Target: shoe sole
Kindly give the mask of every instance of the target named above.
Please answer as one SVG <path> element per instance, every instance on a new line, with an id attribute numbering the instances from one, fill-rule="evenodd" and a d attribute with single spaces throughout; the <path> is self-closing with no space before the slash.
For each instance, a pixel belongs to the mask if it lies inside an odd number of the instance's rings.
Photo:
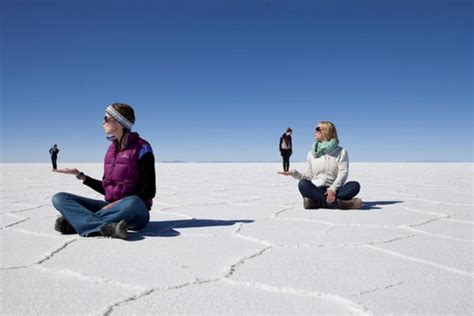
<path id="1" fill-rule="evenodd" d="M 124 239 L 124 240 L 127 239 L 128 236 L 127 231 L 127 224 L 125 220 L 122 220 L 117 224 L 115 232 L 115 238 Z"/>

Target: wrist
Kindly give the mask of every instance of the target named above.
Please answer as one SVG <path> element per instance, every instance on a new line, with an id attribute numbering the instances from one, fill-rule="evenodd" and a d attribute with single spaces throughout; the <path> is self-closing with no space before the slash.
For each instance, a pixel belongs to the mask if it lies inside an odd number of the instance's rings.
<path id="1" fill-rule="evenodd" d="M 82 172 L 81 172 L 77 174 L 76 177 L 78 180 L 85 180 L 86 177 L 84 173 Z"/>

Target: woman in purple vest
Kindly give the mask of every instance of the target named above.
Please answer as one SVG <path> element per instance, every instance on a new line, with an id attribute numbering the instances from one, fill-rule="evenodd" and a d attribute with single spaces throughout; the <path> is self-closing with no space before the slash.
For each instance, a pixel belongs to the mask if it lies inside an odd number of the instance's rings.
<path id="1" fill-rule="evenodd" d="M 105 154 L 104 165 L 104 173 L 102 181 L 94 179 L 75 169 L 67 168 L 53 171 L 74 175 L 86 185 L 98 192 L 105 195 L 105 201 L 91 199 L 63 192 L 55 194 L 52 198 L 53 205 L 62 215 L 55 221 L 55 229 L 63 234 L 78 233 L 82 236 L 100 236 L 127 239 L 127 229 L 137 230 L 145 227 L 149 221 L 149 211 L 152 205 L 152 200 L 156 192 L 153 150 L 148 142 L 140 138 L 138 133 L 131 132 L 135 119 L 134 111 L 128 104 L 115 103 L 107 107 L 103 123 L 103 127 L 107 137 L 112 143 Z"/>

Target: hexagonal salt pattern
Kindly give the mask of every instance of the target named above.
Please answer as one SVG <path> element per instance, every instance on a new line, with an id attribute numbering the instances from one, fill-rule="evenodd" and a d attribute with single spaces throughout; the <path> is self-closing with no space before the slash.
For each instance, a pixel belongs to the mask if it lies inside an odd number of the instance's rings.
<path id="1" fill-rule="evenodd" d="M 128 241 L 102 238 L 82 238 L 76 235 L 61 235 L 52 228 L 58 213 L 51 204 L 51 196 L 60 190 L 98 199 L 102 197 L 71 176 L 51 173 L 49 164 L 0 164 L 2 175 L 0 186 L 1 315 L 38 315 L 223 314 L 227 315 L 282 314 L 382 315 L 389 314 L 432 315 L 436 314 L 473 315 L 473 299 L 473 164 L 352 163 L 349 180 L 358 180 L 362 187 L 359 195 L 365 202 L 361 210 L 304 210 L 295 179 L 277 175 L 281 164 L 156 164 L 157 191 L 149 225 L 141 231 L 130 231 Z M 67 164 L 99 179 L 102 174 L 102 164 Z M 303 170 L 306 164 L 296 163 L 291 166 Z"/>

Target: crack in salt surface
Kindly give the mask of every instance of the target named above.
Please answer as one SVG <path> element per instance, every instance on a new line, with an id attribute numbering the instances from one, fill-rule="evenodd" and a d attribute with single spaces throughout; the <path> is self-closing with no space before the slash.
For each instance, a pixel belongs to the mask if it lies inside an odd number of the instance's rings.
<path id="1" fill-rule="evenodd" d="M 111 315 L 114 309 L 120 306 L 131 302 L 136 301 L 151 294 L 156 290 L 154 289 L 149 289 L 145 290 L 140 293 L 132 295 L 120 300 L 120 301 L 113 303 L 110 305 L 105 307 L 105 311 L 101 313 L 101 315 L 106 316 L 107 316 Z"/>
<path id="2" fill-rule="evenodd" d="M 411 194 L 402 193 L 395 191 L 394 191 L 391 193 L 398 195 L 406 196 L 405 200 L 406 199 L 424 202 L 437 205 L 442 205 L 461 206 L 467 206 L 472 207 L 474 206 L 473 204 L 465 203 L 442 202 L 440 201 L 426 199 L 420 198 Z"/>
<path id="3" fill-rule="evenodd" d="M 28 211 L 40 208 L 46 206 L 48 206 L 48 204 L 44 204 L 46 205 L 37 205 L 23 209 L 12 211 L 8 213 L 5 214 L 14 214 Z"/>
<path id="4" fill-rule="evenodd" d="M 342 223 L 337 223 L 326 221 L 311 219 L 300 218 L 290 217 L 276 217 L 277 220 L 302 221 L 301 222 L 317 223 L 331 226 L 350 227 L 372 228 L 400 228 L 400 226 L 394 225 L 389 225 L 369 224 L 362 224 L 352 223 L 348 224 Z"/>
<path id="5" fill-rule="evenodd" d="M 28 268 L 33 267 L 37 265 L 39 265 L 48 260 L 65 248 L 70 244 L 76 241 L 77 241 L 77 239 L 73 239 L 66 242 L 59 247 L 52 251 L 43 255 L 43 257 L 35 262 L 29 265 L 16 266 L 12 267 L 5 268 L 1 268 L 0 271 L 11 270 Z"/>
<path id="6" fill-rule="evenodd" d="M 244 257 L 240 259 L 234 264 L 229 267 L 227 272 L 225 273 L 224 278 L 228 278 L 232 276 L 236 270 L 237 267 L 244 264 L 245 262 L 249 260 L 257 257 L 260 256 L 266 251 L 272 248 L 272 246 L 268 246 L 248 256 Z"/>
<path id="7" fill-rule="evenodd" d="M 261 283 L 257 282 L 247 282 L 234 280 L 226 278 L 224 281 L 230 284 L 244 286 L 254 288 L 265 291 L 269 292 L 285 294 L 291 295 L 306 296 L 332 301 L 342 305 L 349 311 L 353 312 L 359 315 L 374 315 L 368 308 L 359 303 L 354 302 L 344 297 L 332 294 L 296 289 L 289 287 L 279 287 Z"/>
<path id="8" fill-rule="evenodd" d="M 134 285 L 124 282 L 96 277 L 87 275 L 73 270 L 63 268 L 59 269 L 49 268 L 39 264 L 35 264 L 31 266 L 31 268 L 38 271 L 53 273 L 82 280 L 91 282 L 95 284 L 105 284 L 123 288 L 134 291 L 143 291 L 148 290 L 141 286 Z"/>
<path id="9" fill-rule="evenodd" d="M 31 218 L 27 217 L 25 218 L 24 218 L 13 223 L 7 225 L 3 225 L 1 228 L 0 226 L 0 230 L 3 230 L 19 224 L 27 221 Z"/>
<path id="10" fill-rule="evenodd" d="M 387 289 L 399 286 L 405 283 L 405 281 L 401 281 L 396 283 L 387 285 L 381 288 L 379 287 L 359 292 L 350 296 L 353 297 L 362 296 L 366 294 L 371 293 L 382 290 L 386 290 Z"/>
<path id="11" fill-rule="evenodd" d="M 452 218 L 449 218 L 444 220 L 449 221 L 450 221 L 458 223 L 469 224 L 474 225 L 474 221 L 469 221 L 456 219 Z"/>
<path id="12" fill-rule="evenodd" d="M 224 202 L 218 202 L 214 203 L 207 203 L 189 204 L 177 206 L 167 207 L 160 209 L 163 210 L 170 210 L 180 208 L 192 207 L 201 206 L 211 206 L 222 205 L 226 205 L 230 203 Z"/>
<path id="13" fill-rule="evenodd" d="M 258 252 L 240 259 L 229 267 L 227 272 L 225 272 L 223 276 L 213 279 L 201 279 L 197 278 L 192 282 L 187 282 L 183 284 L 175 286 L 163 287 L 157 287 L 149 288 L 144 290 L 140 293 L 129 296 L 114 303 L 106 307 L 102 315 L 107 316 L 111 315 L 114 309 L 118 307 L 134 301 L 136 301 L 150 295 L 156 291 L 163 290 L 174 290 L 183 288 L 188 286 L 195 285 L 199 285 L 212 282 L 216 282 L 226 278 L 232 275 L 236 267 L 242 264 L 247 260 L 254 258 L 262 254 L 267 249 L 271 248 L 271 246 L 267 246 L 267 247 L 258 251 Z M 238 237 L 238 233 L 242 227 L 244 223 L 240 223 L 237 228 L 233 234 Z"/>
<path id="14" fill-rule="evenodd" d="M 278 217 L 275 219 L 281 220 L 300 221 L 305 222 L 316 223 L 335 226 L 344 227 L 374 228 L 378 228 L 399 229 L 409 230 L 417 233 L 435 237 L 445 238 L 446 239 L 458 241 L 467 241 L 474 242 L 474 240 L 470 239 L 466 239 L 440 234 L 431 233 L 421 230 L 414 228 L 418 226 L 437 221 L 442 220 L 457 222 L 465 224 L 471 224 L 471 222 L 462 221 L 445 218 L 432 219 L 419 224 L 405 225 L 389 225 L 367 224 L 360 224 L 352 223 L 350 224 L 336 223 L 325 221 L 310 219 L 299 218 L 283 217 Z"/>
<path id="15" fill-rule="evenodd" d="M 41 264 L 50 259 L 56 254 L 60 252 L 60 251 L 64 249 L 70 244 L 77 241 L 79 239 L 74 239 L 66 242 L 58 248 L 51 252 L 50 252 L 43 256 L 43 258 L 37 261 L 35 264 Z"/>
<path id="16" fill-rule="evenodd" d="M 415 212 L 425 214 L 437 216 L 439 217 L 438 220 L 441 219 L 446 219 L 450 218 L 450 215 L 440 212 L 434 212 L 430 211 L 422 210 L 415 208 L 405 206 L 401 205 L 402 206 L 398 206 L 401 208 L 411 212 Z"/>
<path id="17" fill-rule="evenodd" d="M 5 268 L 1 268 L 0 271 L 6 271 L 10 270 L 25 269 L 31 267 L 26 265 L 24 266 L 14 266 Z"/>
<path id="18" fill-rule="evenodd" d="M 466 276 L 473 278 L 474 278 L 474 273 L 472 272 L 465 271 L 454 268 L 440 264 L 427 260 L 417 258 L 407 255 L 375 246 L 371 245 L 366 245 L 367 248 L 386 253 L 394 256 L 404 258 L 402 259 L 413 261 L 419 263 L 425 264 L 451 272 Z"/>
<path id="19" fill-rule="evenodd" d="M 272 216 L 268 218 L 276 219 L 279 218 L 279 215 L 285 212 L 287 212 L 293 209 L 294 209 L 294 204 L 293 206 L 287 205 L 283 204 L 285 205 L 280 205 L 284 208 L 272 214 Z"/>
<path id="20" fill-rule="evenodd" d="M 228 272 L 224 274 L 223 280 L 232 284 L 238 284 L 243 285 L 261 290 L 287 294 L 296 295 L 301 295 L 315 297 L 323 299 L 335 301 L 340 304 L 342 304 L 345 308 L 358 314 L 367 315 L 372 315 L 372 313 L 365 307 L 360 304 L 356 303 L 338 295 L 301 290 L 298 290 L 287 287 L 276 287 L 261 283 L 255 283 L 239 281 L 230 279 L 233 275 L 238 267 L 244 264 L 249 260 L 256 258 L 262 255 L 267 251 L 275 247 L 276 246 L 272 243 L 247 236 L 240 233 L 243 226 L 242 222 L 235 231 L 234 235 L 243 239 L 253 241 L 267 246 L 248 256 L 245 256 L 229 267 Z M 275 218 L 276 212 L 272 217 Z M 328 228 L 332 229 L 333 227 Z"/>
<path id="21" fill-rule="evenodd" d="M 342 304 L 355 304 L 355 310 L 359 313 L 365 314 L 370 313 L 366 308 L 342 297 L 335 295 L 299 290 L 286 287 L 281 288 L 260 283 L 254 283 L 237 281 L 229 279 L 238 268 L 250 260 L 254 259 L 262 255 L 269 249 L 283 247 L 267 241 L 243 235 L 241 231 L 243 224 L 240 224 L 234 233 L 234 237 L 240 238 L 245 240 L 259 243 L 265 246 L 265 247 L 252 254 L 239 259 L 233 264 L 228 269 L 223 276 L 217 279 L 203 280 L 196 279 L 195 281 L 168 287 L 157 287 L 153 288 L 133 287 L 133 289 L 140 291 L 114 304 L 107 307 L 103 315 L 109 315 L 113 312 L 114 308 L 126 303 L 135 301 L 147 296 L 158 290 L 171 290 L 180 289 L 192 285 L 199 285 L 220 280 L 234 284 L 244 285 L 262 290 L 295 295 L 303 295 L 316 296 L 320 298 L 330 298 L 339 301 L 342 299 Z M 327 234 L 333 229 L 338 226 L 370 227 L 385 228 L 400 228 L 417 230 L 411 227 L 407 227 L 384 225 L 346 224 L 339 224 L 327 222 L 315 221 L 323 224 L 332 225 L 319 236 Z M 79 277 L 89 281 L 121 286 L 132 290 L 132 286 L 121 282 L 93 278 L 82 275 L 77 275 L 72 273 L 70 275 Z M 377 243 L 387 243 L 412 237 L 416 235 L 409 235 L 388 240 L 371 243 L 351 244 L 333 244 L 332 247 L 349 246 L 361 246 L 374 245 Z M 277 211 L 270 217 L 261 220 L 269 220 L 273 219 L 284 220 L 288 218 L 280 218 L 279 215 L 294 208 L 285 205 L 285 209 Z M 36 263 L 38 265 L 48 260 L 67 246 L 67 243 L 61 247 Z M 204 204 L 188 205 L 173 205 L 170 209 L 191 206 L 221 205 L 222 204 L 205 203 Z M 187 219 L 194 219 L 194 217 L 187 215 L 170 212 L 155 211 L 164 214 L 171 214 L 175 216 L 181 216 Z M 437 219 L 433 219 L 421 224 L 414 224 L 414 227 L 447 218 L 441 218 Z M 361 295 L 382 289 L 377 288 L 359 293 Z M 420 212 L 439 216 L 442 214 L 438 213 L 416 210 Z M 221 199 L 226 204 L 234 205 L 237 203 Z M 403 280 L 400 284 L 390 285 L 383 288 L 384 289 L 403 284 Z M 50 270 L 40 266 L 34 266 L 32 268 Z M 160 231 L 170 229 L 174 227 L 173 225 Z M 207 183 L 207 181 L 194 183 Z M 225 188 L 220 193 L 229 189 Z M 26 211 L 21 209 L 19 212 Z M 68 242 L 71 243 L 76 240 Z M 57 270 L 55 272 L 62 272 Z"/>
<path id="22" fill-rule="evenodd" d="M 377 240 L 368 242 L 344 243 L 334 243 L 312 244 L 299 243 L 297 244 L 277 244 L 266 240 L 260 239 L 242 234 L 239 229 L 238 234 L 239 238 L 254 242 L 261 243 L 267 246 L 277 249 L 288 249 L 311 248 L 338 248 L 355 247 L 359 247 L 369 245 L 386 244 L 398 241 L 415 237 L 416 235 L 413 234 L 404 236 L 397 237 L 385 240 Z M 331 230 L 336 226 L 332 226 L 325 231 L 321 233 L 319 238 Z"/>
<path id="23" fill-rule="evenodd" d="M 474 240 L 472 239 L 468 239 L 460 238 L 452 236 L 445 235 L 441 234 L 432 233 L 428 232 L 408 226 L 403 226 L 405 227 L 399 227 L 402 228 L 413 231 L 417 233 L 429 236 L 441 238 L 448 240 L 458 241 L 463 242 L 474 242 Z"/>
<path id="24" fill-rule="evenodd" d="M 199 285 L 214 282 L 220 281 L 220 277 L 215 279 L 196 279 L 191 282 L 187 282 L 179 285 L 160 287 L 155 287 L 142 290 L 140 293 L 129 296 L 109 305 L 104 308 L 105 311 L 101 313 L 103 316 L 107 316 L 112 314 L 115 308 L 126 304 L 135 301 L 139 300 L 154 293 L 158 291 L 168 291 L 181 289 L 187 287 L 194 285 Z"/>
<path id="25" fill-rule="evenodd" d="M 407 225 L 410 227 L 414 227 L 426 225 L 430 223 L 435 222 L 446 219 L 450 218 L 449 217 L 450 216 L 446 217 L 442 217 L 430 219 L 420 223 Z"/>
<path id="26" fill-rule="evenodd" d="M 320 234 L 319 234 L 318 238 L 322 237 L 324 235 L 328 234 L 329 232 L 337 227 L 336 225 L 333 225 L 329 227 L 324 231 Z"/>
<path id="27" fill-rule="evenodd" d="M 64 240 L 64 236 L 62 235 L 56 235 L 45 233 L 31 231 L 12 227 L 9 227 L 4 230 L 7 231 L 18 232 L 29 235 L 39 236 L 52 238 Z"/>

